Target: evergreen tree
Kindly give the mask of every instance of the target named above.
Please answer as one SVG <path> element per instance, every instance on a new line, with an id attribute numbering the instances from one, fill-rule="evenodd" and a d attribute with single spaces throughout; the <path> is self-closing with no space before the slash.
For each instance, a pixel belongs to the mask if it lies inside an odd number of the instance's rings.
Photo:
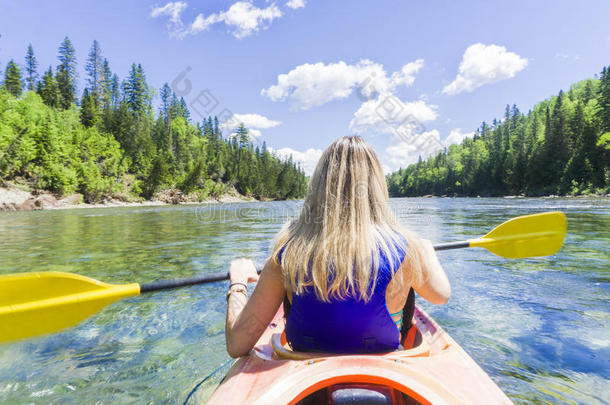
<path id="1" fill-rule="evenodd" d="M 180 115 L 188 122 L 190 122 L 190 112 L 186 103 L 183 97 L 180 98 L 179 107 Z"/>
<path id="2" fill-rule="evenodd" d="M 237 141 L 238 160 L 237 161 L 237 171 L 236 176 L 239 182 L 240 176 L 241 162 L 242 154 L 242 150 L 249 142 L 248 131 L 245 127 L 243 123 L 240 123 L 240 125 L 236 131 L 235 138 Z"/>
<path id="3" fill-rule="evenodd" d="M 102 79 L 100 85 L 100 95 L 101 105 L 104 110 L 108 110 L 114 106 L 113 101 L 113 88 L 113 74 L 110 68 L 108 60 L 104 59 L 102 66 Z"/>
<path id="4" fill-rule="evenodd" d="M 164 83 L 161 89 L 160 94 L 161 103 L 160 108 L 160 114 L 164 121 L 168 122 L 168 116 L 170 108 L 170 104 L 171 98 L 173 93 L 168 83 Z"/>
<path id="5" fill-rule="evenodd" d="M 42 80 L 38 83 L 37 92 L 41 97 L 43 101 L 47 106 L 55 108 L 59 107 L 60 97 L 58 86 L 53 73 L 52 67 L 50 67 L 45 73 Z"/>
<path id="6" fill-rule="evenodd" d="M 86 88 L 83 93 L 81 101 L 80 112 L 80 116 L 82 124 L 86 127 L 91 127 L 97 124 L 99 120 L 99 115 L 96 101 L 94 95 Z"/>
<path id="7" fill-rule="evenodd" d="M 36 58 L 34 55 L 33 47 L 29 43 L 25 59 L 26 65 L 25 63 L 26 73 L 26 85 L 28 91 L 36 91 L 36 86 L 38 79 L 38 75 L 37 71 L 38 63 Z"/>
<path id="8" fill-rule="evenodd" d="M 610 132 L 610 66 L 603 68 L 600 78 L 599 105 L 599 110 L 598 115 L 600 119 L 602 128 L 602 132 Z"/>
<path id="9" fill-rule="evenodd" d="M 119 104 L 120 100 L 120 82 L 119 78 L 117 74 L 113 74 L 110 86 L 111 102 L 112 107 L 116 109 Z"/>
<path id="10" fill-rule="evenodd" d="M 130 70 L 128 77 L 123 83 L 123 98 L 129 110 L 136 115 L 144 113 L 144 114 L 148 113 L 151 97 L 149 88 L 141 65 L 133 63 Z"/>
<path id="11" fill-rule="evenodd" d="M 131 157 L 134 166 L 134 170 L 138 175 L 143 176 L 148 172 L 156 149 L 152 136 L 153 123 L 150 103 L 151 97 L 142 66 L 133 63 L 128 76 L 122 83 L 122 100 L 115 117 L 121 125 L 116 134 L 117 138 L 123 147 L 127 155 Z"/>
<path id="12" fill-rule="evenodd" d="M 87 58 L 87 63 L 85 69 L 88 75 L 87 81 L 89 92 L 93 97 L 97 104 L 103 95 L 105 79 L 105 73 L 109 74 L 106 70 L 107 68 L 109 72 L 109 67 L 105 60 L 103 59 L 101 49 L 97 40 L 94 40 Z"/>
<path id="13" fill-rule="evenodd" d="M 68 37 L 65 37 L 59 48 L 59 54 L 58 58 L 60 63 L 57 68 L 56 78 L 60 96 L 60 107 L 64 109 L 69 109 L 72 103 L 75 99 L 76 91 L 76 79 L 77 75 L 76 70 L 76 60 L 74 47 Z"/>
<path id="14" fill-rule="evenodd" d="M 7 65 L 5 73 L 4 86 L 9 93 L 17 97 L 21 95 L 23 87 L 23 84 L 21 75 L 21 71 L 17 64 L 12 60 L 10 60 Z"/>
<path id="15" fill-rule="evenodd" d="M 566 113 L 564 110 L 564 100 L 565 96 L 563 91 L 560 91 L 554 105 L 552 112 L 550 126 L 547 131 L 545 139 L 545 144 L 546 154 L 545 158 L 546 166 L 546 176 L 547 184 L 554 184 L 553 178 L 562 173 L 568 160 L 570 155 L 569 146 L 569 129 L 566 118 Z M 551 192 L 556 192 L 556 189 L 552 189 Z"/>

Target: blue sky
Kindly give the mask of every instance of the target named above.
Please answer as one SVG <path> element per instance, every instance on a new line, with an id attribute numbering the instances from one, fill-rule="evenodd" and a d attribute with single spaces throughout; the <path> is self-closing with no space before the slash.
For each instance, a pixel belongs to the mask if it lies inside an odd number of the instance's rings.
<path id="1" fill-rule="evenodd" d="M 207 111 L 232 117 L 224 127 L 227 135 L 235 121 L 244 121 L 258 138 L 280 153 L 293 153 L 310 171 L 320 153 L 334 138 L 353 133 L 361 134 L 375 147 L 387 172 L 407 164 L 432 151 L 417 144 L 420 139 L 434 139 L 439 146 L 455 142 L 472 133 L 483 122 L 502 117 L 505 104 L 517 104 L 522 111 L 578 81 L 594 75 L 610 62 L 610 4 L 607 0 L 575 1 L 402 1 L 394 0 L 360 1 L 283 0 L 273 1 L 58 1 L 0 0 L 0 68 L 3 72 L 9 58 L 22 64 L 28 43 L 32 43 L 42 70 L 57 63 L 57 47 L 66 34 L 74 43 L 79 61 L 79 92 L 85 84 L 84 63 L 92 41 L 97 38 L 114 71 L 124 78 L 132 62 L 142 63 L 149 83 L 157 89 L 165 82 L 173 83 L 193 109 L 203 111 L 202 103 L 207 96 Z"/>

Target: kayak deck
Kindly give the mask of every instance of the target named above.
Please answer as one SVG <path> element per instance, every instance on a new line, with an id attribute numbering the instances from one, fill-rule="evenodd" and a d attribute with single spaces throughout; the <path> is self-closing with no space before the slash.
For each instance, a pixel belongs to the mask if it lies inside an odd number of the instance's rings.
<path id="1" fill-rule="evenodd" d="M 351 403 L 442 404 L 511 404 L 510 400 L 462 348 L 420 308 L 416 306 L 413 323 L 418 332 L 415 347 L 403 350 L 380 354 L 333 355 L 326 354 L 293 352 L 287 347 L 283 333 L 285 318 L 281 307 L 249 355 L 237 359 L 210 399 L 209 404 L 305 404 L 316 403 L 336 404 Z"/>

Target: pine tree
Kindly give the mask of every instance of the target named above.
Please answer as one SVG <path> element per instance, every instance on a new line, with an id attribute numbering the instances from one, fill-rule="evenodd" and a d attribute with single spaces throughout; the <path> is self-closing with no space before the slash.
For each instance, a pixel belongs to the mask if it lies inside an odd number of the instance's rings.
<path id="1" fill-rule="evenodd" d="M 112 99 L 112 88 L 113 74 L 110 68 L 108 60 L 104 59 L 102 66 L 102 70 L 101 93 L 101 104 L 103 109 L 109 109 L 113 106 Z"/>
<path id="2" fill-rule="evenodd" d="M 170 107 L 170 103 L 172 95 L 172 91 L 168 83 L 164 83 L 161 89 L 160 94 L 161 103 L 160 108 L 160 115 L 166 123 L 168 121 L 168 116 Z"/>
<path id="3" fill-rule="evenodd" d="M 82 124 L 86 127 L 91 127 L 97 124 L 99 120 L 99 115 L 97 105 L 95 98 L 92 93 L 91 94 L 87 88 L 85 88 L 81 101 L 80 112 L 80 116 Z"/>
<path id="4" fill-rule="evenodd" d="M 26 55 L 25 59 L 26 65 L 25 63 L 26 71 L 26 83 L 28 91 L 36 91 L 36 86 L 38 79 L 38 75 L 37 71 L 38 63 L 36 58 L 34 54 L 33 48 L 31 44 L 29 44 Z"/>
<path id="5" fill-rule="evenodd" d="M 180 115 L 188 122 L 190 122 L 190 112 L 186 103 L 183 97 L 180 98 L 179 107 Z"/>
<path id="6" fill-rule="evenodd" d="M 567 124 L 566 113 L 563 108 L 565 94 L 560 90 L 555 105 L 552 112 L 552 116 L 550 132 L 549 147 L 549 153 L 555 157 L 557 167 L 563 168 L 569 157 L 569 148 L 570 130 Z"/>
<path id="7" fill-rule="evenodd" d="M 117 74 L 113 74 L 111 83 L 110 87 L 111 97 L 111 104 L 113 108 L 117 108 L 119 106 L 121 94 L 120 96 L 120 82 L 119 78 Z"/>
<path id="8" fill-rule="evenodd" d="M 44 103 L 50 107 L 56 108 L 59 106 L 60 98 L 58 86 L 53 73 L 52 67 L 50 67 L 43 76 L 42 80 L 38 83 L 37 92 L 42 98 Z"/>
<path id="9" fill-rule="evenodd" d="M 155 153 L 155 144 L 152 138 L 152 129 L 154 125 L 150 102 L 150 90 L 146 82 L 142 66 L 134 63 L 131 67 L 128 77 L 123 81 L 121 102 L 115 114 L 115 119 L 122 124 L 117 134 L 117 139 L 124 148 L 127 155 L 131 157 L 134 171 L 143 176 L 148 172 Z"/>
<path id="10" fill-rule="evenodd" d="M 145 76 L 141 65 L 133 63 L 130 70 L 128 77 L 123 83 L 123 98 L 129 110 L 136 115 L 144 113 L 147 114 L 150 106 L 150 91 L 146 82 Z"/>
<path id="11" fill-rule="evenodd" d="M 219 121 L 217 116 L 214 117 L 213 130 L 214 134 L 217 139 L 219 139 L 221 135 L 220 132 L 219 125 Z"/>
<path id="12" fill-rule="evenodd" d="M 180 115 L 180 107 L 179 102 L 177 96 L 173 91 L 170 99 L 169 104 L 168 118 L 170 122 L 174 119 Z"/>
<path id="13" fill-rule="evenodd" d="M 237 178 L 239 182 L 240 177 L 240 173 L 242 153 L 242 148 L 249 143 L 249 139 L 248 135 L 249 131 L 246 128 L 242 122 L 236 131 L 235 137 L 237 142 L 238 153 L 237 172 Z"/>
<path id="14" fill-rule="evenodd" d="M 602 133 L 610 132 L 610 66 L 603 68 L 600 78 L 600 91 L 598 99 L 599 105 L 598 115 L 600 119 L 602 128 Z"/>
<path id="15" fill-rule="evenodd" d="M 8 92 L 17 97 L 21 95 L 23 87 L 23 84 L 21 75 L 21 71 L 17 64 L 12 60 L 10 60 L 7 65 L 5 73 L 4 86 Z"/>
<path id="16" fill-rule="evenodd" d="M 59 48 L 59 54 L 58 58 L 60 63 L 57 68 L 56 78 L 60 95 L 60 107 L 64 109 L 69 109 L 72 103 L 75 99 L 76 91 L 76 79 L 77 75 L 76 70 L 76 60 L 74 47 L 68 37 L 65 37 Z"/>
<path id="17" fill-rule="evenodd" d="M 93 97 L 97 104 L 102 96 L 104 87 L 105 71 L 105 65 L 100 46 L 97 40 L 94 40 L 89 53 L 85 69 L 88 75 L 87 81 L 89 92 Z"/>

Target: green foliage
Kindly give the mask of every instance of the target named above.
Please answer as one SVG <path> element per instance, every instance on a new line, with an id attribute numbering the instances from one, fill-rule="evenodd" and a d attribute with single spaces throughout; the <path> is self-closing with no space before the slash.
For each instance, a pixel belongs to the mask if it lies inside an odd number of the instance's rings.
<path id="1" fill-rule="evenodd" d="M 37 88 L 37 92 L 41 97 L 44 103 L 50 107 L 56 108 L 59 107 L 60 101 L 60 95 L 58 85 L 53 74 L 52 68 L 50 66 L 48 70 L 44 75 L 42 80 L 38 84 Z"/>
<path id="2" fill-rule="evenodd" d="M 171 177 L 169 169 L 168 159 L 166 154 L 160 153 L 154 159 L 150 172 L 147 177 L 143 191 L 145 197 L 150 198 L 156 192 L 169 185 L 171 181 Z"/>
<path id="3" fill-rule="evenodd" d="M 522 114 L 515 106 L 506 108 L 502 123 L 495 120 L 491 127 L 484 122 L 471 139 L 466 139 L 459 145 L 452 145 L 446 151 L 393 173 L 387 177 L 390 192 L 392 196 L 445 195 L 497 195 L 520 194 L 532 195 L 555 194 L 583 194 L 608 190 L 610 186 L 608 175 L 610 171 L 610 135 L 604 130 L 606 121 L 610 118 L 610 69 L 605 67 L 599 80 L 588 79 L 575 85 L 566 93 L 561 90 L 557 96 L 539 103 L 527 114 Z"/>
<path id="4" fill-rule="evenodd" d="M 96 127 L 86 128 L 82 126 L 77 110 L 58 111 L 44 104 L 40 96 L 32 92 L 27 93 L 22 99 L 17 99 L 5 91 L 0 91 L 0 178 L 11 179 L 18 176 L 32 181 L 38 188 L 50 190 L 60 194 L 81 192 L 87 201 L 96 201 L 104 195 L 109 195 L 118 190 L 119 180 L 128 169 L 119 145 L 110 134 L 100 133 Z"/>
<path id="5" fill-rule="evenodd" d="M 607 132 L 600 136 L 600 138 L 598 142 L 597 141 L 597 146 L 606 151 L 610 151 L 610 132 Z"/>
<path id="6" fill-rule="evenodd" d="M 99 121 L 98 109 L 96 100 L 94 94 L 90 93 L 88 89 L 85 89 L 81 100 L 80 115 L 81 121 L 84 126 L 88 128 L 96 125 Z"/>
<path id="7" fill-rule="evenodd" d="M 72 108 L 76 86 L 76 66 L 75 51 L 67 36 L 60 46 L 56 75 L 50 67 L 37 85 L 37 93 L 29 92 L 19 100 L 21 92 L 0 90 L 0 178 L 8 180 L 18 177 L 28 180 L 37 187 L 61 194 L 81 192 L 87 201 L 99 201 L 107 195 L 129 200 L 129 193 L 149 198 L 162 189 L 177 188 L 188 194 L 196 193 L 201 200 L 211 197 L 219 197 L 233 187 L 243 194 L 263 198 L 284 199 L 301 197 L 305 194 L 306 180 L 304 173 L 291 159 L 283 160 L 271 154 L 263 143 L 262 150 L 253 146 L 244 125 L 239 128 L 237 137 L 223 138 L 217 117 L 209 117 L 194 125 L 184 99 L 179 99 L 166 83 L 161 90 L 161 108 L 159 116 L 155 118 L 151 104 L 153 89 L 148 85 L 142 65 L 132 64 L 127 77 L 121 84 L 117 75 L 111 72 L 108 61 L 102 58 L 99 44 L 94 40 L 87 62 L 88 83 L 78 107 Z M 33 49 L 27 52 L 33 59 Z M 16 66 L 9 71 L 14 75 Z"/>
<path id="8" fill-rule="evenodd" d="M 180 183 L 179 187 L 183 192 L 188 193 L 192 193 L 195 189 L 200 188 L 199 183 L 204 173 L 205 166 L 205 162 L 201 158 L 195 165 L 187 174 L 185 179 Z"/>
<path id="9" fill-rule="evenodd" d="M 11 94 L 17 97 L 21 95 L 23 87 L 21 72 L 20 68 L 17 65 L 13 60 L 10 60 L 7 65 L 5 73 L 4 84 L 4 88 Z"/>

